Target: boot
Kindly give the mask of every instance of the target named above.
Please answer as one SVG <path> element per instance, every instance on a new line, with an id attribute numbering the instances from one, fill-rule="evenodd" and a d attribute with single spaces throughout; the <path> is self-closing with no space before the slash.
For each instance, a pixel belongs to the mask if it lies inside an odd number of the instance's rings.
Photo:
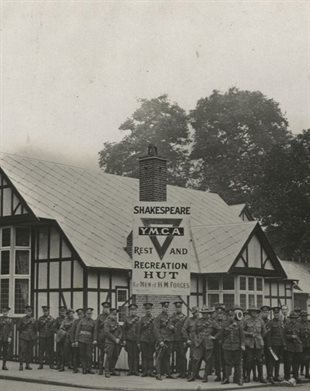
<path id="1" fill-rule="evenodd" d="M 26 364 L 26 365 L 25 369 L 28 370 L 32 370 L 32 366 L 31 368 L 29 364 Z"/>
<path id="2" fill-rule="evenodd" d="M 99 361 L 99 370 L 98 374 L 101 375 L 103 375 L 103 362 L 101 361 Z"/>
<path id="3" fill-rule="evenodd" d="M 23 365 L 24 364 L 20 363 L 19 368 L 20 371 L 23 371 Z"/>
<path id="4" fill-rule="evenodd" d="M 221 384 L 229 384 L 230 382 L 230 381 L 229 377 L 226 377 L 222 382 Z"/>
<path id="5" fill-rule="evenodd" d="M 43 368 L 43 364 L 40 364 L 38 368 L 38 370 L 44 369 Z"/>
<path id="6" fill-rule="evenodd" d="M 208 376 L 206 375 L 204 375 L 202 382 L 205 383 L 209 382 L 208 381 Z"/>
<path id="7" fill-rule="evenodd" d="M 6 361 L 3 361 L 2 370 L 8 370 L 8 369 L 6 365 Z"/>
<path id="8" fill-rule="evenodd" d="M 265 384 L 268 382 L 266 381 L 268 380 L 264 379 L 263 374 L 263 369 L 261 364 L 260 363 L 257 367 L 258 371 L 258 381 L 261 383 Z"/>

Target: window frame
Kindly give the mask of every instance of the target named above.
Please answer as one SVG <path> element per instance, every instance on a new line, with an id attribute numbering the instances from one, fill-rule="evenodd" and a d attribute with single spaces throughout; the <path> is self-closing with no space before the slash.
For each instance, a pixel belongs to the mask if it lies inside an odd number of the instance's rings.
<path id="1" fill-rule="evenodd" d="M 257 300 L 258 296 L 262 296 L 262 307 L 265 303 L 264 302 L 265 298 L 264 289 L 265 280 L 263 276 L 243 275 L 239 275 L 238 278 L 238 299 L 240 306 L 240 296 L 245 294 L 246 298 L 246 306 L 245 310 L 249 308 L 249 298 L 250 296 L 254 296 L 254 306 L 258 306 Z M 244 278 L 246 282 L 246 290 L 241 289 L 241 278 Z M 252 290 L 249 289 L 249 279 L 254 279 L 254 289 Z M 257 290 L 257 280 L 261 280 L 261 285 L 262 289 L 261 290 Z"/>

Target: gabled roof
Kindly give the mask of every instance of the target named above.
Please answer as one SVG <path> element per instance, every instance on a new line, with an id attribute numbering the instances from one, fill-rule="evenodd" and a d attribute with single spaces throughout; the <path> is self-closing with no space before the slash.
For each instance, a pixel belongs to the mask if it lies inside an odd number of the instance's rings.
<path id="1" fill-rule="evenodd" d="M 242 218 L 243 215 L 245 215 L 248 221 L 253 221 L 255 220 L 250 212 L 248 207 L 245 203 L 241 203 L 241 204 L 230 205 L 230 207 L 238 217 Z"/>
<path id="2" fill-rule="evenodd" d="M 310 294 L 310 265 L 306 264 L 289 261 L 280 260 L 280 262 L 287 275 L 288 279 L 292 280 L 297 281 L 298 288 L 303 292 L 306 293 Z"/>
<path id="3" fill-rule="evenodd" d="M 0 157 L 0 166 L 37 218 L 56 220 L 85 265 L 91 267 L 103 267 L 108 268 L 131 269 L 131 259 L 124 249 L 126 245 L 126 239 L 132 228 L 132 208 L 139 198 L 139 184 L 137 179 L 108 174 L 99 169 L 93 170 L 2 153 Z M 216 194 L 173 186 L 168 186 L 168 202 L 180 203 L 191 206 L 191 223 L 195 248 L 193 252 L 192 267 L 192 272 L 227 272 L 234 260 L 234 255 L 238 253 L 254 227 L 256 223 L 243 223 L 232 208 L 228 205 Z"/>

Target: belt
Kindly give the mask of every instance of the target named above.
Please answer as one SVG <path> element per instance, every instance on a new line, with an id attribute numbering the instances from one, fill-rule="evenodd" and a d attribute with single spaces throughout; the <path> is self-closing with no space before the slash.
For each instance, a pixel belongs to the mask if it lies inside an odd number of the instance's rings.
<path id="1" fill-rule="evenodd" d="M 80 331 L 80 334 L 91 335 L 92 333 L 88 331 L 82 331 L 84 330 Z"/>

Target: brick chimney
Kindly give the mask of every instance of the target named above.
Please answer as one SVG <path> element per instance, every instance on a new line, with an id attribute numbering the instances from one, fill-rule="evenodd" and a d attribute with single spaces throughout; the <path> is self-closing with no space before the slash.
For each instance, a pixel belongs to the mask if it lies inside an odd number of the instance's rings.
<path id="1" fill-rule="evenodd" d="M 149 145 L 146 156 L 139 158 L 139 178 L 140 182 L 139 189 L 140 191 L 139 195 L 140 201 L 167 201 L 167 159 L 162 157 L 158 156 L 157 147 L 153 145 Z"/>

